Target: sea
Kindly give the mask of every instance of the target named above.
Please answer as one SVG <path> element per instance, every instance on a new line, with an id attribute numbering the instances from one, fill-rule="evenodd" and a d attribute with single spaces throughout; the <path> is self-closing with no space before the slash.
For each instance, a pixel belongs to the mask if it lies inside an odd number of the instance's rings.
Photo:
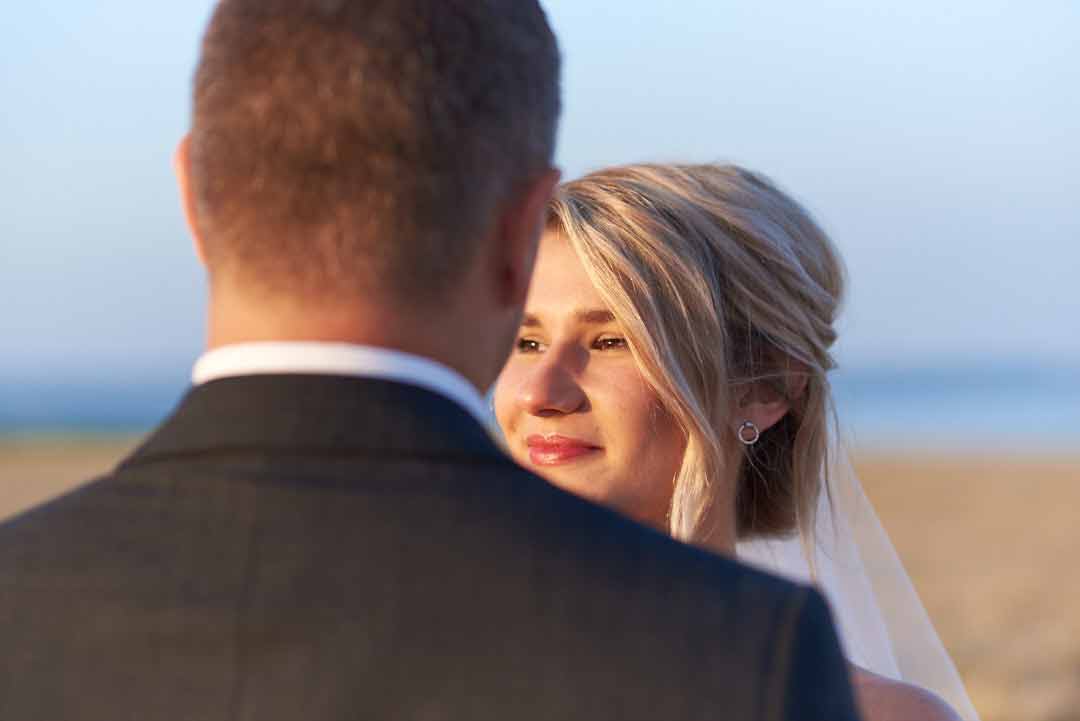
<path id="1" fill-rule="evenodd" d="M 842 436 L 856 449 L 1040 453 L 1080 453 L 1080 367 L 967 364 L 948 366 L 842 368 L 832 376 L 833 393 Z M 187 370 L 179 368 L 158 373 L 144 373 L 130 377 L 0 380 L 0 437 L 122 435 L 143 434 L 170 413 L 188 387 Z"/>

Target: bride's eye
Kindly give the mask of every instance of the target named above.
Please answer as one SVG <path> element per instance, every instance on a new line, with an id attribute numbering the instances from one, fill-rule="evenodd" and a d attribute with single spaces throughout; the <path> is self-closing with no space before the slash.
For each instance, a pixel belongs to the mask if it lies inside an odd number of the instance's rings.
<path id="1" fill-rule="evenodd" d="M 593 342 L 593 348 L 597 350 L 605 351 L 626 349 L 628 346 L 627 341 L 623 338 L 615 336 L 602 336 Z"/>
<path id="2" fill-rule="evenodd" d="M 542 345 L 538 340 L 527 338 L 519 338 L 516 344 L 516 349 L 518 353 L 538 353 L 542 351 Z"/>

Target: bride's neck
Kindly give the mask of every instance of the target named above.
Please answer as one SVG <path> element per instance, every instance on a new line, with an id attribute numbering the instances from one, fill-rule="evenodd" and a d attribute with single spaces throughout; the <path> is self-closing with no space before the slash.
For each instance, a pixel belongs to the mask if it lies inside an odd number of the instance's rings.
<path id="1" fill-rule="evenodd" d="M 716 554 L 732 557 L 736 556 L 736 535 L 734 529 L 734 522 L 730 527 L 713 533 L 695 544 Z"/>
<path id="2" fill-rule="evenodd" d="M 734 557 L 736 553 L 737 534 L 734 501 L 729 502 L 725 500 L 714 504 L 699 526 L 699 531 L 689 542 L 693 545 L 723 556 Z M 665 525 L 659 529 L 671 535 L 670 523 L 665 521 Z"/>

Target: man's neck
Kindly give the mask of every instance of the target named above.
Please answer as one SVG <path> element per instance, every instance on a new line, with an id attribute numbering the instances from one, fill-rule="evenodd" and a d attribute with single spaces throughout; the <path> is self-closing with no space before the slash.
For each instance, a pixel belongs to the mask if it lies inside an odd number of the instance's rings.
<path id="1" fill-rule="evenodd" d="M 324 342 L 381 347 L 401 351 L 434 360 L 458 372 L 483 394 L 493 379 L 492 370 L 485 367 L 483 354 L 475 352 L 483 339 L 468 337 L 475 333 L 478 325 L 461 323 L 453 313 L 441 314 L 436 318 L 416 318 L 400 311 L 369 308 L 302 307 L 295 304 L 271 307 L 236 303 L 224 303 L 217 299 L 211 302 L 208 315 L 207 350 L 243 343 L 272 342 Z"/>

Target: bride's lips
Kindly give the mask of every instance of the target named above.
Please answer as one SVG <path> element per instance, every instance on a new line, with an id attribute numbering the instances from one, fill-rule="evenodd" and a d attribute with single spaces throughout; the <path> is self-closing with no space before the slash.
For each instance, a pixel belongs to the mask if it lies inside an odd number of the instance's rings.
<path id="1" fill-rule="evenodd" d="M 531 435 L 526 438 L 530 461 L 534 464 L 540 466 L 553 466 L 571 462 L 601 451 L 601 447 L 594 445 L 582 440 L 558 435 Z"/>

